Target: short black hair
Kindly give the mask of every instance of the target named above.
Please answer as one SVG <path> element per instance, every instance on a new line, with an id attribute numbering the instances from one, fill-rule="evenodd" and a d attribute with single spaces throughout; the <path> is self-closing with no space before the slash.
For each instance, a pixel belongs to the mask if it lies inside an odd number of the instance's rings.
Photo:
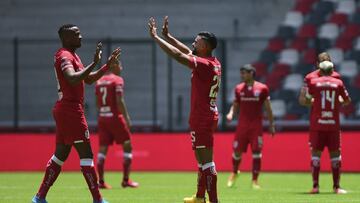
<path id="1" fill-rule="evenodd" d="M 240 71 L 245 71 L 249 73 L 251 72 L 253 75 L 254 78 L 256 75 L 256 68 L 251 64 L 246 64 L 240 67 Z"/>
<path id="2" fill-rule="evenodd" d="M 70 28 L 75 27 L 77 26 L 73 24 L 65 24 L 63 25 L 59 28 L 58 33 L 58 34 L 61 39 L 63 35 L 67 30 L 68 32 Z"/>
<path id="3" fill-rule="evenodd" d="M 211 47 L 213 49 L 215 49 L 217 46 L 217 39 L 215 35 L 215 34 L 212 33 L 207 31 L 203 31 L 199 33 L 198 32 L 198 36 L 202 36 L 200 37 L 205 40 Z"/>

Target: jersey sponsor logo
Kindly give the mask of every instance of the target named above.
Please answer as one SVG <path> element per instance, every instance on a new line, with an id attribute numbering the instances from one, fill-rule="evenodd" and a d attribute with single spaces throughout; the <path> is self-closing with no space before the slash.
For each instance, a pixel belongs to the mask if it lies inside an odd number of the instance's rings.
<path id="1" fill-rule="evenodd" d="M 335 120 L 331 119 L 327 120 L 322 119 L 318 119 L 318 123 L 320 124 L 327 125 L 332 125 L 336 124 Z"/>
<path id="2" fill-rule="evenodd" d="M 330 87 L 337 88 L 338 86 L 338 84 L 329 82 L 329 81 L 325 82 L 317 82 L 316 85 L 318 87 Z"/>
<path id="3" fill-rule="evenodd" d="M 111 110 L 110 106 L 104 106 L 100 108 L 100 112 L 103 113 L 111 112 Z"/>
<path id="4" fill-rule="evenodd" d="M 239 100 L 244 101 L 258 101 L 261 99 L 258 97 L 241 97 L 241 99 Z"/>
<path id="5" fill-rule="evenodd" d="M 324 118 L 332 118 L 333 116 L 333 112 L 331 111 L 322 111 L 321 113 L 321 117 Z"/>

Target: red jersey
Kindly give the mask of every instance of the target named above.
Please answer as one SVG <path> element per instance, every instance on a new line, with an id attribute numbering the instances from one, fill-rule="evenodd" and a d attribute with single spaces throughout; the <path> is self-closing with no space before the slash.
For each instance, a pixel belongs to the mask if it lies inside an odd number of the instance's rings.
<path id="1" fill-rule="evenodd" d="M 340 130 L 339 119 L 339 111 L 340 105 L 339 96 L 341 96 L 345 101 L 349 101 L 349 96 L 343 83 L 340 79 L 333 78 L 332 76 L 323 76 L 318 78 L 313 78 L 310 82 L 309 87 L 309 93 L 314 99 L 312 106 L 312 110 L 310 118 L 310 130 L 321 131 L 336 131 Z"/>
<path id="2" fill-rule="evenodd" d="M 54 61 L 55 71 L 57 82 L 58 94 L 59 98 L 57 103 L 61 105 L 64 104 L 69 104 L 66 106 L 73 105 L 77 108 L 82 106 L 84 102 L 84 80 L 75 85 L 71 85 L 66 79 L 63 72 L 69 68 L 73 68 L 76 72 L 81 71 L 84 67 L 79 57 L 76 53 L 70 51 L 64 48 L 60 48 L 55 55 Z"/>
<path id="3" fill-rule="evenodd" d="M 214 121 L 218 120 L 218 111 L 216 103 L 217 96 L 219 88 L 221 81 L 221 65 L 216 57 L 199 57 L 195 56 L 191 58 L 189 66 L 192 70 L 191 87 L 191 106 L 189 122 L 191 129 L 204 128 L 208 128 Z"/>
<path id="4" fill-rule="evenodd" d="M 235 89 L 235 100 L 239 105 L 240 109 L 238 121 L 238 127 L 244 128 L 257 129 L 262 129 L 263 111 L 263 105 L 265 100 L 270 99 L 268 87 L 264 84 L 256 81 L 255 80 L 253 86 L 247 86 L 244 82 L 237 85 Z"/>
<path id="5" fill-rule="evenodd" d="M 314 71 L 307 74 L 304 79 L 304 85 L 305 87 L 309 86 L 311 79 L 321 77 L 320 72 L 320 70 L 318 69 Z M 341 79 L 341 78 L 340 74 L 334 71 L 333 71 L 331 75 L 331 77 L 338 78 L 336 79 Z"/>
<path id="6" fill-rule="evenodd" d="M 117 102 L 117 98 L 115 97 L 123 95 L 124 82 L 122 78 L 123 77 L 118 76 L 114 74 L 107 74 L 109 75 L 105 75 L 99 79 L 96 83 L 96 88 L 95 92 L 97 97 L 97 101 L 99 109 L 99 117 L 116 117 L 121 114 L 118 110 Z"/>

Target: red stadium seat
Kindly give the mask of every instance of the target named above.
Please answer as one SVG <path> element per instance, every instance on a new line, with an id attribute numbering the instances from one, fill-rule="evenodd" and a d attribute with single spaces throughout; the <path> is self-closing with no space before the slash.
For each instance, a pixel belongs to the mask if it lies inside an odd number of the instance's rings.
<path id="1" fill-rule="evenodd" d="M 314 2 L 316 1 L 312 0 L 298 0 L 296 3 L 296 4 L 293 10 L 296 11 L 300 12 L 304 15 L 308 14 L 311 10 Z"/>
<path id="2" fill-rule="evenodd" d="M 317 54 L 315 49 L 309 49 L 305 51 L 303 57 L 303 62 L 306 64 L 315 64 L 317 59 Z"/>
<path id="3" fill-rule="evenodd" d="M 349 50 L 352 49 L 352 40 L 348 38 L 340 37 L 336 40 L 335 47 L 342 49 L 344 52 Z"/>
<path id="4" fill-rule="evenodd" d="M 358 88 L 360 89 L 360 75 L 359 75 L 357 76 L 356 76 L 353 82 L 353 87 Z"/>
<path id="5" fill-rule="evenodd" d="M 285 45 L 284 41 L 282 39 L 278 38 L 274 38 L 270 39 L 267 47 L 266 50 L 269 50 L 273 52 L 278 52 L 282 50 L 283 48 L 284 50 Z"/>
<path id="6" fill-rule="evenodd" d="M 348 18 L 347 14 L 341 13 L 335 13 L 330 17 L 329 22 L 337 24 L 338 26 L 342 26 L 347 24 L 348 22 Z"/>
<path id="7" fill-rule="evenodd" d="M 256 62 L 251 64 L 256 68 L 256 76 L 258 77 L 262 77 L 266 75 L 267 75 L 268 71 L 267 68 L 267 64 L 262 62 Z"/>
<path id="8" fill-rule="evenodd" d="M 317 29 L 315 25 L 311 24 L 306 24 L 304 25 L 300 28 L 300 29 L 298 33 L 298 37 L 305 38 L 315 38 L 317 35 Z"/>
<path id="9" fill-rule="evenodd" d="M 269 75 L 268 75 L 265 82 L 269 88 L 269 89 L 273 91 L 273 90 L 277 90 L 280 89 L 281 85 L 281 80 L 282 78 L 275 74 L 271 74 Z"/>
<path id="10" fill-rule="evenodd" d="M 272 75 L 275 75 L 282 78 L 287 75 L 291 72 L 291 68 L 290 65 L 286 64 L 278 63 L 276 64 L 275 64 L 272 70 Z"/>
<path id="11" fill-rule="evenodd" d="M 294 39 L 291 43 L 290 48 L 292 48 L 298 50 L 300 52 L 301 52 L 308 48 L 308 42 L 307 38 L 302 38 L 298 37 Z"/>
<path id="12" fill-rule="evenodd" d="M 353 39 L 359 36 L 360 34 L 360 25 L 358 24 L 348 24 L 345 28 L 345 29 L 341 35 L 339 36 L 342 38 Z"/>

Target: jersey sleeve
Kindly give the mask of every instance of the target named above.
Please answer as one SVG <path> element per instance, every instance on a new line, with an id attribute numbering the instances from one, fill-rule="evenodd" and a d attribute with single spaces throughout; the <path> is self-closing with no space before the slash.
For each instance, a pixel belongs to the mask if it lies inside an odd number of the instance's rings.
<path id="1" fill-rule="evenodd" d="M 270 99 L 269 88 L 266 86 L 265 85 L 262 89 L 261 99 L 262 101 L 269 100 Z"/>
<path id="2" fill-rule="evenodd" d="M 122 79 L 118 78 L 117 80 L 116 78 L 114 85 L 115 83 L 115 92 L 117 96 L 122 96 L 124 92 L 124 84 Z"/>
<path id="3" fill-rule="evenodd" d="M 69 68 L 74 68 L 73 65 L 73 58 L 69 53 L 65 52 L 61 53 L 58 59 L 59 61 L 61 71 L 64 71 Z"/>

